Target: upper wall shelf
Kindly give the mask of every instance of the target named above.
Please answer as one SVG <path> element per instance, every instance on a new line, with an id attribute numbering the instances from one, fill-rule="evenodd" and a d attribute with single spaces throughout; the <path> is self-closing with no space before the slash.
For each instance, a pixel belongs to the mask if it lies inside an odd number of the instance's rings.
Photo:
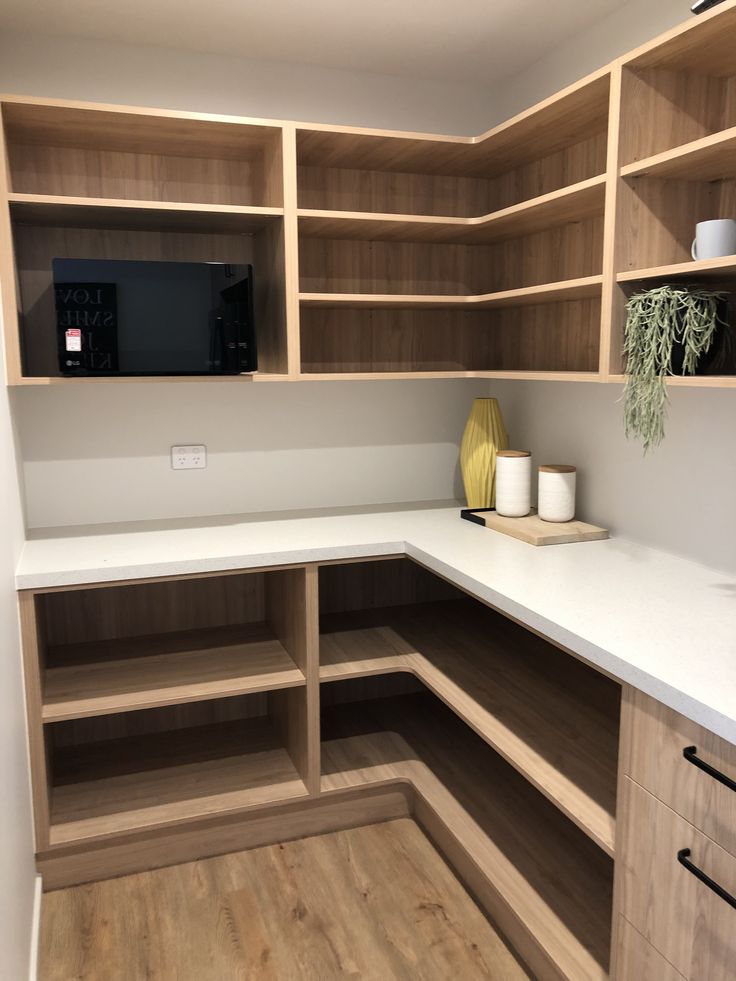
<path id="1" fill-rule="evenodd" d="M 11 217 L 20 223 L 40 226 L 86 228 L 111 228 L 123 230 L 148 230 L 251 234 L 264 228 L 267 224 L 276 222 L 283 217 L 283 208 L 148 201 L 55 195 L 9 193 Z"/>
<path id="2" fill-rule="evenodd" d="M 509 237 L 518 237 L 601 214 L 604 210 L 606 175 L 598 176 L 484 216 L 470 217 L 424 216 L 298 209 L 299 235 L 306 238 L 350 239 L 380 241 L 487 244 Z"/>
<path id="3" fill-rule="evenodd" d="M 621 168 L 621 177 L 651 177 L 695 181 L 714 181 L 736 177 L 736 127 L 732 127 L 724 131 L 705 137 L 627 165 Z"/>
<path id="4" fill-rule="evenodd" d="M 427 135 L 408 135 L 375 130 L 345 129 L 325 126 L 297 127 L 297 158 L 299 164 L 309 166 L 477 177 L 494 177 L 525 164 L 531 159 L 539 159 L 589 137 L 592 131 L 605 130 L 608 111 L 610 72 L 606 69 L 576 84 L 509 121 L 475 138 L 450 137 Z"/>
<path id="5" fill-rule="evenodd" d="M 736 0 L 729 0 L 478 137 L 444 136 L 17 97 L 0 97 L 0 263 L 7 378 L 12 385 L 91 384 L 99 379 L 58 377 L 50 257 L 78 255 L 254 264 L 260 371 L 251 377 L 197 381 L 481 377 L 613 380 L 622 374 L 626 299 L 637 282 L 654 284 L 679 278 L 735 281 L 736 271 L 730 259 L 705 264 L 687 262 L 696 222 L 732 215 L 736 181 L 736 63 Z M 113 378 L 108 383 L 140 382 L 145 379 Z M 677 384 L 704 384 L 687 377 Z"/>
<path id="6" fill-rule="evenodd" d="M 371 307 L 387 309 L 411 308 L 416 309 L 467 309 L 508 308 L 579 299 L 588 299 L 600 296 L 603 276 L 591 276 L 578 279 L 480 295 L 401 295 L 356 293 L 352 294 L 300 293 L 300 304 L 315 308 L 360 308 Z"/>

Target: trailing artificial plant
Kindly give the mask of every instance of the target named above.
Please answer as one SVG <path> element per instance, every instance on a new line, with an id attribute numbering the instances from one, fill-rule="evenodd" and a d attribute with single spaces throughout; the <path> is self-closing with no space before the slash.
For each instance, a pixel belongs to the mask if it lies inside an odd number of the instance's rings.
<path id="1" fill-rule="evenodd" d="M 673 374 L 673 353 L 679 345 L 682 349 L 682 375 L 693 374 L 701 357 L 710 349 L 719 326 L 723 323 L 719 315 L 719 305 L 727 294 L 699 288 L 670 284 L 634 294 L 628 301 L 624 349 L 626 357 L 626 385 L 624 393 L 624 415 L 626 436 L 641 440 L 645 453 L 659 445 L 663 439 L 668 400 L 666 378 Z"/>

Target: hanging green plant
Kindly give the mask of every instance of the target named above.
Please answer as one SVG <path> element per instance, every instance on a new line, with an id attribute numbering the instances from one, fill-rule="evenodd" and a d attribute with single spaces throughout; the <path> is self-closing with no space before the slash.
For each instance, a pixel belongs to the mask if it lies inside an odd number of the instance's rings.
<path id="1" fill-rule="evenodd" d="M 694 374 L 700 360 L 710 349 L 719 327 L 725 325 L 718 311 L 726 297 L 725 293 L 698 288 L 670 284 L 634 294 L 628 301 L 624 349 L 626 360 L 626 385 L 624 393 L 624 415 L 626 436 L 640 439 L 645 453 L 659 445 L 663 439 L 668 400 L 666 378 L 676 373 L 672 360 L 681 360 L 681 375 Z"/>

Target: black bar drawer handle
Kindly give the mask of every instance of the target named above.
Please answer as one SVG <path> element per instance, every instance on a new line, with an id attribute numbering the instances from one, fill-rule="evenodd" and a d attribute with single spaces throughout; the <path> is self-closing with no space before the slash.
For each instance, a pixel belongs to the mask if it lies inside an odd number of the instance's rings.
<path id="1" fill-rule="evenodd" d="M 697 756 L 697 746 L 688 746 L 683 751 L 683 755 L 686 760 L 705 772 L 731 790 L 736 792 L 736 782 L 720 771 L 710 765 Z"/>
<path id="2" fill-rule="evenodd" d="M 678 851 L 677 856 L 678 862 L 683 866 L 717 895 L 736 910 L 736 898 L 728 892 L 721 886 L 690 861 L 691 850 L 688 848 Z"/>

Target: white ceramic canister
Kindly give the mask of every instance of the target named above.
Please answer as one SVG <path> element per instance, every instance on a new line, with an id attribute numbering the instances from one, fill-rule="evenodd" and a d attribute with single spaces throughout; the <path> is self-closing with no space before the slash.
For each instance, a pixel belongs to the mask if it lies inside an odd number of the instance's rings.
<path id="1" fill-rule="evenodd" d="M 539 467 L 538 488 L 538 514 L 541 519 L 552 522 L 566 522 L 572 520 L 575 514 L 576 468 L 568 465 L 548 465 Z"/>
<path id="2" fill-rule="evenodd" d="M 519 517 L 529 514 L 531 505 L 531 455 L 529 451 L 511 450 L 502 450 L 497 453 L 495 503 L 497 513 L 502 516 Z"/>

